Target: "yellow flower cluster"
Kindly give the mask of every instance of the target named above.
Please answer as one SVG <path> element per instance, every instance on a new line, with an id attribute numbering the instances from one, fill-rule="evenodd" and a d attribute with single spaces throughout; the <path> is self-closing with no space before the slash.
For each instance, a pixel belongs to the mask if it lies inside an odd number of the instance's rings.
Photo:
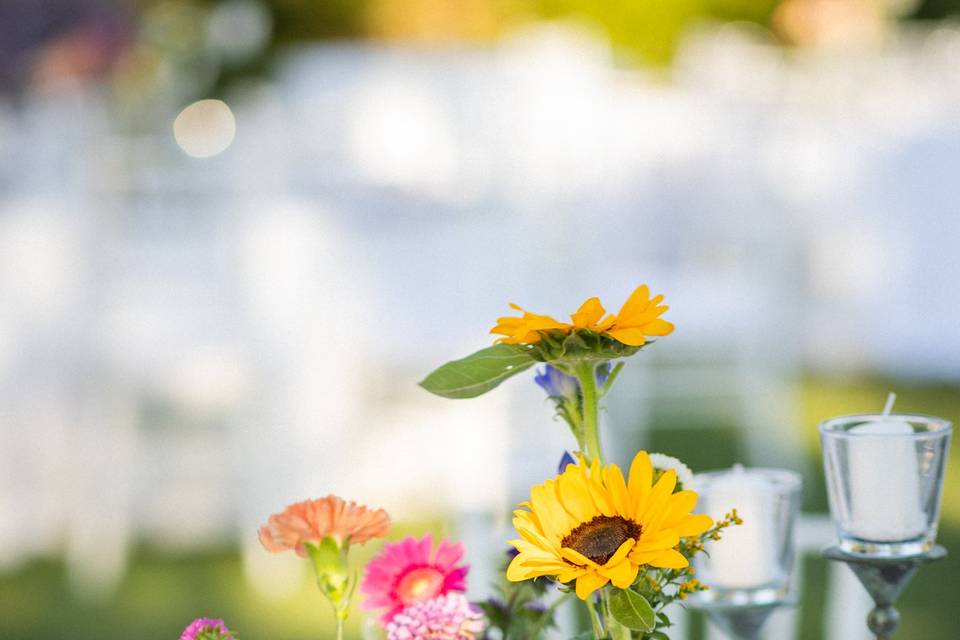
<path id="1" fill-rule="evenodd" d="M 624 344 L 631 346 L 643 346 L 649 336 L 666 336 L 674 330 L 674 325 L 660 318 L 670 307 L 662 304 L 663 294 L 651 298 L 648 285 L 641 285 L 630 295 L 617 314 L 609 314 L 596 296 L 588 299 L 572 314 L 570 323 L 561 322 L 548 315 L 535 314 L 511 303 L 510 307 L 522 313 L 521 317 L 509 316 L 499 318 L 491 333 L 504 336 L 496 341 L 511 344 L 534 344 L 542 340 L 541 332 L 556 331 L 567 333 L 576 330 L 585 330 L 607 335 Z"/>

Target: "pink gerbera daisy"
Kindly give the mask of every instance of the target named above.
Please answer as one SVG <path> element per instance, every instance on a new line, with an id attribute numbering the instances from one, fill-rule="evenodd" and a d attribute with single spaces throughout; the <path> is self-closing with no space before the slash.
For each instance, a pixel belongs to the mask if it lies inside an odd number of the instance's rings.
<path id="1" fill-rule="evenodd" d="M 463 544 L 441 541 L 434 552 L 432 539 L 429 534 L 419 540 L 409 537 L 400 542 L 385 545 L 383 551 L 370 561 L 366 568 L 361 588 L 366 597 L 361 606 L 366 610 L 387 609 L 381 619 L 385 624 L 406 607 L 452 592 L 464 592 L 466 588 L 466 577 L 469 567 L 464 565 L 456 566 L 464 554 Z"/>
<path id="2" fill-rule="evenodd" d="M 387 640 L 475 640 L 477 634 L 483 631 L 485 627 L 481 612 L 469 602 L 463 594 L 454 592 L 414 604 L 402 610 L 387 625 Z"/>

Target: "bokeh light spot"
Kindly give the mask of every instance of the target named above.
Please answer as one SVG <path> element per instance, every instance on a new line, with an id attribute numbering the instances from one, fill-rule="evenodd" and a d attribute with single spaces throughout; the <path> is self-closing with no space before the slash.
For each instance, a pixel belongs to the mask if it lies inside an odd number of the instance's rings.
<path id="1" fill-rule="evenodd" d="M 222 101 L 213 99 L 206 99 L 195 102 L 182 110 L 175 120 L 173 126 L 175 140 L 184 152 L 193 157 L 202 158 L 214 156 L 226 150 L 233 142 L 236 131 L 236 122 L 233 114 L 228 105 Z"/>

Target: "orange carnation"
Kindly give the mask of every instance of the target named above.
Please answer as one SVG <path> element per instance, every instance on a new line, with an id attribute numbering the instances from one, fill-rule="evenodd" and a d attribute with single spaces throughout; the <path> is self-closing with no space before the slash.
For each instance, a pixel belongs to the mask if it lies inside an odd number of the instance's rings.
<path id="1" fill-rule="evenodd" d="M 373 510 L 352 501 L 346 502 L 336 496 L 330 495 L 323 498 L 294 503 L 281 512 L 270 516 L 267 523 L 259 529 L 259 538 L 264 548 L 271 552 L 293 550 L 301 557 L 308 556 L 303 544 L 310 542 L 318 544 L 326 537 L 331 537 L 340 545 L 346 541 L 351 543 L 362 544 L 373 538 L 384 537 L 390 530 L 391 522 L 387 513 L 382 509 Z"/>

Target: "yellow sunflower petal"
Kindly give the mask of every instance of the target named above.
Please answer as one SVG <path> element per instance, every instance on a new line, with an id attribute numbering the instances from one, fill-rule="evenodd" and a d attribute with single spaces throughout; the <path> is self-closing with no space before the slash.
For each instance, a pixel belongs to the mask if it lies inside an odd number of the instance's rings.
<path id="1" fill-rule="evenodd" d="M 663 553 L 664 549 L 657 549 L 650 551 L 645 551 L 635 548 L 630 552 L 629 561 L 637 565 L 644 565 L 648 564 Z"/>
<path id="2" fill-rule="evenodd" d="M 636 543 L 636 541 L 632 539 L 628 539 L 622 543 L 614 554 L 607 562 L 604 566 L 611 567 L 620 563 L 627 557 L 630 551 Z"/>
<path id="3" fill-rule="evenodd" d="M 636 288 L 624 303 L 617 315 L 618 319 L 618 323 L 628 326 L 633 325 L 632 320 L 646 310 L 650 303 L 650 292 L 647 285 L 643 284 Z"/>
<path id="4" fill-rule="evenodd" d="M 677 551 L 673 549 L 669 549 L 649 562 L 650 565 L 659 568 L 678 569 L 687 567 L 689 563 L 685 557 Z"/>
<path id="5" fill-rule="evenodd" d="M 599 460 L 594 460 L 588 481 L 588 485 L 590 493 L 598 511 L 607 517 L 615 515 L 615 513 L 609 493 L 602 481 L 603 474 L 600 465 Z"/>
<path id="6" fill-rule="evenodd" d="M 537 331 L 555 329 L 562 329 L 569 328 L 568 324 L 560 322 L 550 316 L 528 313 L 526 313 L 523 318 L 524 322 L 530 330 Z"/>
<path id="7" fill-rule="evenodd" d="M 672 468 L 662 474 L 650 492 L 646 506 L 639 518 L 640 525 L 648 530 L 656 530 L 663 517 L 667 503 L 676 485 L 676 473 Z"/>
<path id="8" fill-rule="evenodd" d="M 568 561 L 576 565 L 596 568 L 598 565 L 594 562 L 574 549 L 567 547 L 560 548 L 560 555 Z"/>
<path id="9" fill-rule="evenodd" d="M 523 538 L 531 544 L 539 548 L 550 551 L 556 554 L 559 548 L 559 540 L 554 540 L 546 537 L 539 529 L 529 522 L 518 516 L 514 518 L 513 523 L 516 530 Z"/>
<path id="10" fill-rule="evenodd" d="M 577 578 L 576 586 L 576 594 L 582 600 L 586 600 L 593 592 L 602 587 L 609 581 L 606 577 L 602 576 L 595 572 L 588 572 Z"/>
<path id="11" fill-rule="evenodd" d="M 624 589 L 628 588 L 636 578 L 639 567 L 629 561 L 622 561 L 614 567 L 609 567 L 602 568 L 598 571 L 610 580 L 617 588 Z"/>
<path id="12" fill-rule="evenodd" d="M 540 331 L 544 331 L 557 329 L 565 331 L 570 330 L 570 324 L 560 322 L 550 316 L 532 313 L 515 304 L 510 303 L 511 308 L 522 313 L 521 317 L 504 316 L 498 319 L 496 324 L 490 333 L 505 336 L 496 340 L 497 343 L 516 344 L 535 344 L 541 340 Z"/>
<path id="13" fill-rule="evenodd" d="M 698 535 L 710 529 L 713 525 L 713 521 L 711 517 L 703 514 L 692 514 L 687 516 L 676 526 L 676 530 L 680 536 L 685 537 Z"/>
<path id="14" fill-rule="evenodd" d="M 571 317 L 574 327 L 579 328 L 591 328 L 603 317 L 606 311 L 597 297 L 592 297 L 583 303 Z"/>
<path id="15" fill-rule="evenodd" d="M 560 539 L 570 531 L 573 521 L 563 508 L 557 497 L 554 481 L 550 480 L 541 485 L 533 487 L 531 491 L 531 500 L 532 510 L 536 513 L 545 534 L 550 539 Z"/>
<path id="16" fill-rule="evenodd" d="M 648 551 L 663 550 L 675 547 L 679 542 L 680 535 L 674 530 L 670 529 L 658 532 L 652 535 L 641 535 L 641 540 L 637 542 L 635 548 L 639 551 Z"/>
<path id="17" fill-rule="evenodd" d="M 634 315 L 627 320 L 621 321 L 617 323 L 621 328 L 632 327 L 644 327 L 669 310 L 670 306 L 658 304 L 664 298 L 660 294 L 650 302 L 646 309 L 642 312 Z"/>
<path id="18" fill-rule="evenodd" d="M 646 337 L 642 329 L 638 328 L 614 328 L 606 331 L 606 334 L 612 337 L 618 341 L 629 346 L 643 346 L 646 342 Z"/>
<path id="19" fill-rule="evenodd" d="M 661 319 L 656 319 L 648 323 L 644 324 L 642 328 L 645 334 L 649 336 L 666 336 L 673 332 L 675 327 L 672 323 Z"/>
<path id="20" fill-rule="evenodd" d="M 557 561 L 559 557 L 558 553 L 549 548 L 542 547 L 525 539 L 510 540 L 510 544 L 521 553 L 523 553 L 529 559 L 543 562 L 548 561 Z"/>
<path id="21" fill-rule="evenodd" d="M 517 582 L 537 577 L 534 571 L 522 565 L 525 559 L 522 554 L 514 557 L 507 569 L 506 575 L 508 580 L 512 582 Z"/>
<path id="22" fill-rule="evenodd" d="M 599 333 L 606 332 L 610 328 L 616 323 L 617 317 L 611 314 L 610 314 L 598 323 L 593 329 L 595 331 Z"/>
<path id="23" fill-rule="evenodd" d="M 563 473 L 558 480 L 558 496 L 563 506 L 573 519 L 580 522 L 587 522 L 599 514 L 587 484 L 575 468 Z"/>
<path id="24" fill-rule="evenodd" d="M 557 580 L 563 583 L 566 583 L 583 575 L 587 572 L 587 569 L 582 567 L 572 567 L 568 564 L 565 569 L 557 574 Z"/>
<path id="25" fill-rule="evenodd" d="M 651 489 L 653 469 L 649 456 L 646 451 L 640 451 L 635 456 L 630 466 L 628 484 L 628 492 L 632 502 L 631 509 L 629 516 L 636 520 L 641 515 L 640 511 L 645 505 Z"/>
<path id="26" fill-rule="evenodd" d="M 609 493 L 610 502 L 616 514 L 623 516 L 628 518 L 632 516 L 632 506 L 627 488 L 622 472 L 616 464 L 612 464 L 603 470 L 603 475 L 604 483 Z"/>
<path id="27" fill-rule="evenodd" d="M 514 582 L 530 579 L 537 577 L 551 575 L 556 575 L 560 572 L 566 570 L 569 565 L 558 559 L 550 561 L 532 559 L 523 552 L 514 557 L 507 569 L 507 579 Z"/>
<path id="28" fill-rule="evenodd" d="M 689 490 L 684 490 L 672 494 L 668 500 L 666 511 L 663 521 L 663 527 L 669 527 L 678 522 L 691 512 L 696 505 L 698 498 L 697 492 Z"/>

